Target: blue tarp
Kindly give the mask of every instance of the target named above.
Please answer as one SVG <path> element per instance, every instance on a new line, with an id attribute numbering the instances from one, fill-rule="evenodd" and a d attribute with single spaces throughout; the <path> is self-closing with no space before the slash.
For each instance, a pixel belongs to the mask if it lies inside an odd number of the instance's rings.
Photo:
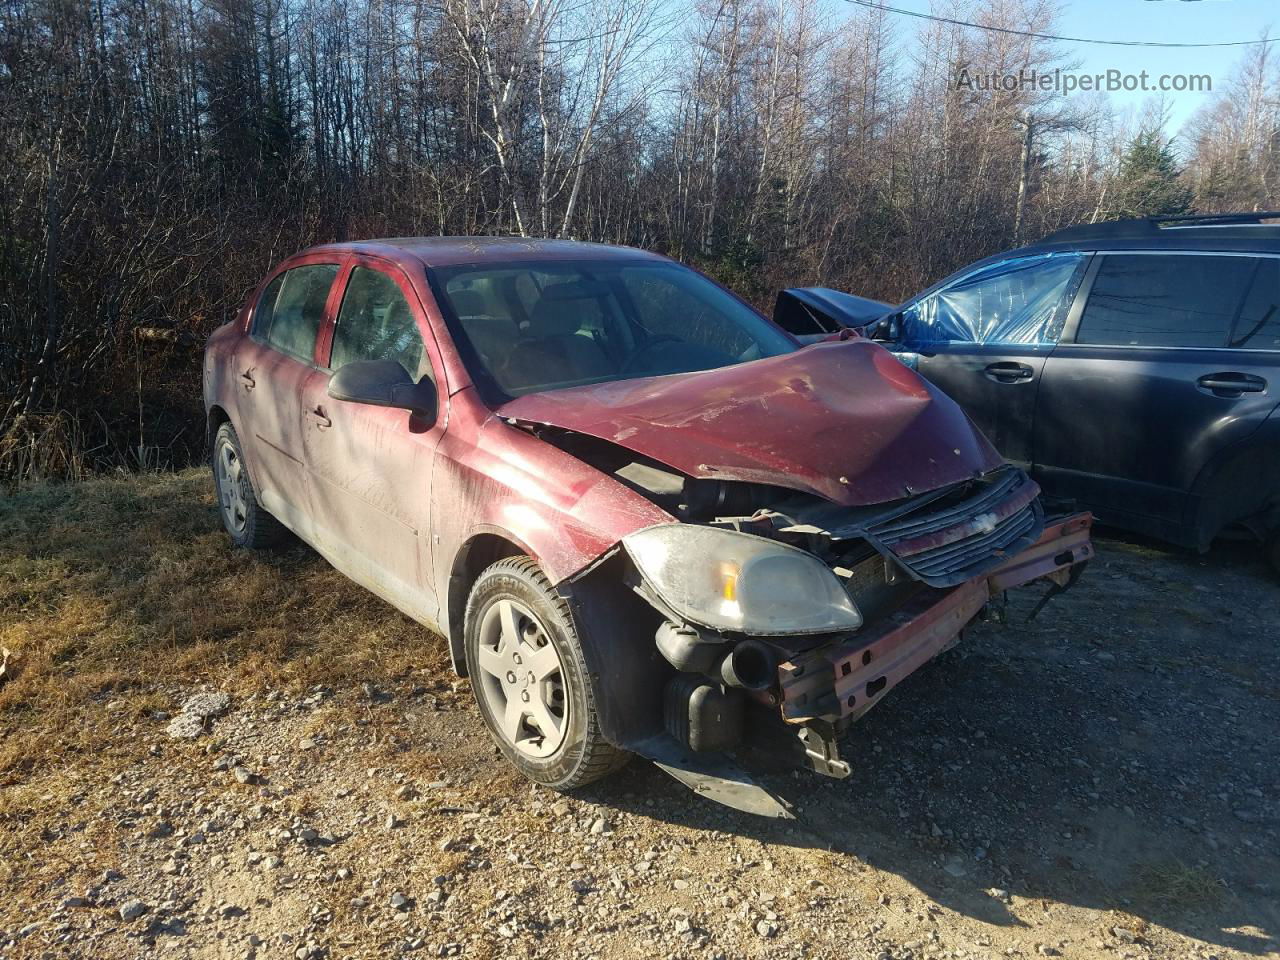
<path id="1" fill-rule="evenodd" d="M 1057 342 L 1067 311 L 1066 295 L 1087 258 L 1084 254 L 1067 252 L 1017 258 L 981 268 L 913 304 L 902 312 L 903 338 L 906 343 L 959 342 L 1036 344 Z"/>

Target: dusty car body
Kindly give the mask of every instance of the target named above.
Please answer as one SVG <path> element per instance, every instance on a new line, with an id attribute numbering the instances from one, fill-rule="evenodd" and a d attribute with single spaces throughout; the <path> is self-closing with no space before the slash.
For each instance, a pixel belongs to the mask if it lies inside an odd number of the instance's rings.
<path id="1" fill-rule="evenodd" d="M 206 345 L 204 392 L 223 519 L 236 542 L 255 546 L 260 526 L 278 520 L 352 578 L 447 639 L 456 671 L 471 676 L 483 716 L 503 751 L 528 777 L 567 788 L 606 772 L 632 752 L 646 756 L 709 797 L 755 812 L 786 816 L 787 806 L 755 785 L 729 758 L 739 748 L 760 746 L 760 718 L 795 760 L 832 777 L 849 773 L 836 751 L 839 733 L 949 643 L 1002 590 L 1045 577 L 1064 587 L 1092 556 L 1088 514 L 1045 519 L 1034 481 L 1001 459 L 955 404 L 879 345 L 846 335 L 803 347 L 712 282 L 662 257 L 636 250 L 554 241 L 442 239 L 356 243 L 313 248 L 280 264 Z M 652 318 L 678 294 L 689 314 L 661 333 Z M 583 364 L 592 372 L 575 384 L 567 374 Z"/>

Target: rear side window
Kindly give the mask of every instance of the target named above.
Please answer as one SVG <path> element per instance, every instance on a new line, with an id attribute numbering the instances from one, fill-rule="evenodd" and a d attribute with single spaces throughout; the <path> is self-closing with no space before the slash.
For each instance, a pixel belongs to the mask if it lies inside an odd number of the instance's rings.
<path id="1" fill-rule="evenodd" d="M 275 278 L 264 291 L 258 305 L 253 326 L 254 335 L 281 351 L 307 362 L 312 362 L 317 334 L 323 317 L 325 304 L 338 269 L 338 265 L 321 264 L 295 267 Z"/>
<path id="2" fill-rule="evenodd" d="M 352 271 L 343 299 L 334 335 L 330 367 L 335 370 L 352 361 L 386 359 L 395 360 L 416 380 L 422 366 L 424 347 L 415 317 L 399 286 L 392 277 L 378 270 L 357 266 Z"/>
<path id="3" fill-rule="evenodd" d="M 1280 258 L 1259 258 L 1257 272 L 1249 294 L 1231 336 L 1229 345 L 1234 348 L 1261 350 L 1280 350 Z"/>
<path id="4" fill-rule="evenodd" d="M 1178 347 L 1224 347 L 1249 287 L 1256 261 L 1252 258 L 1202 255 L 1107 255 L 1103 259 L 1081 319 L 1076 339 L 1077 343 L 1107 345 Z"/>

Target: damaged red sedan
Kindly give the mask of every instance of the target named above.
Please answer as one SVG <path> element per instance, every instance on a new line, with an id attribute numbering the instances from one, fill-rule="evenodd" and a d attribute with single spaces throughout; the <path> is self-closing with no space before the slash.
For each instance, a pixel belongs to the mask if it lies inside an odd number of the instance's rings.
<path id="1" fill-rule="evenodd" d="M 850 773 L 836 746 L 845 727 L 941 650 L 1002 590 L 1044 577 L 1065 587 L 1092 555 L 1088 514 L 1046 519 L 1033 481 L 1004 462 L 954 403 L 873 342 L 849 334 L 804 347 L 736 297 L 688 267 L 640 250 L 556 241 L 434 238 L 351 243 L 311 248 L 279 265 L 205 348 L 204 391 L 215 480 L 224 525 L 236 545 L 260 548 L 290 529 L 345 574 L 447 639 L 456 671 L 469 677 L 483 718 L 504 754 L 527 778 L 563 790 L 596 780 L 639 753 L 709 797 L 752 812 L 788 816 L 788 804 L 756 785 L 733 757 L 776 750 L 828 777 Z"/>

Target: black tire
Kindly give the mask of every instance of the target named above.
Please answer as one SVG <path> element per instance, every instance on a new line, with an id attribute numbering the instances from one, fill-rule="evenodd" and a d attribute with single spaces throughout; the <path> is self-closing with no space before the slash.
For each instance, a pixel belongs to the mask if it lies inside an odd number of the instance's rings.
<path id="1" fill-rule="evenodd" d="M 570 790 L 600 779 L 623 767 L 631 755 L 608 742 L 600 732 L 594 696 L 571 610 L 532 559 L 524 556 L 501 559 L 483 571 L 470 591 L 464 619 L 464 645 L 469 677 L 479 710 L 493 739 L 505 757 L 528 779 L 553 789 Z M 493 684 L 495 675 L 480 668 L 482 626 L 499 613 L 493 612 L 503 600 L 533 614 L 535 622 L 521 615 L 521 624 L 544 645 L 549 641 L 559 658 L 558 672 L 567 728 L 558 747 L 545 757 L 531 756 L 504 733 L 484 684 Z M 525 733 L 537 733 L 537 725 L 522 727 Z"/>
<path id="2" fill-rule="evenodd" d="M 235 547 L 251 549 L 262 549 L 282 543 L 288 531 L 278 520 L 261 507 L 254 491 L 236 432 L 229 422 L 223 422 L 215 433 L 211 449 L 211 463 L 220 517 Z M 227 468 L 229 461 L 235 464 L 234 469 Z"/>

